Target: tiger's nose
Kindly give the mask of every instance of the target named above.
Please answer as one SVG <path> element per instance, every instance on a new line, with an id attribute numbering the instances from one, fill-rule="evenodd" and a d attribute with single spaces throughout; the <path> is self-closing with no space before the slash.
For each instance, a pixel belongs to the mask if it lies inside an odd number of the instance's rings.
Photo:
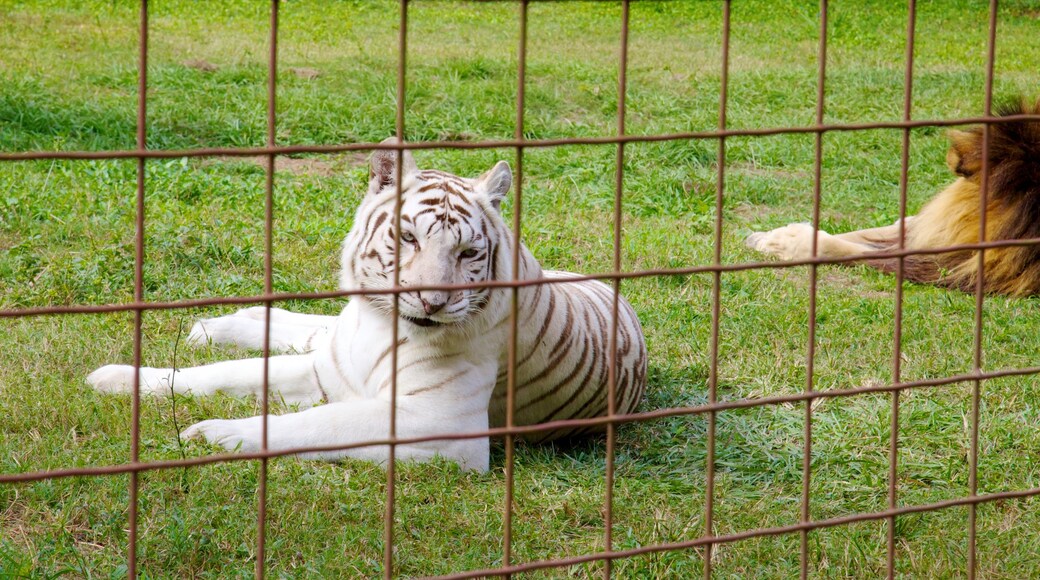
<path id="1" fill-rule="evenodd" d="M 443 309 L 447 305 L 447 300 L 440 297 L 436 297 L 432 300 L 428 300 L 424 297 L 420 297 L 420 301 L 423 307 L 423 309 L 426 315 L 431 315 Z"/>

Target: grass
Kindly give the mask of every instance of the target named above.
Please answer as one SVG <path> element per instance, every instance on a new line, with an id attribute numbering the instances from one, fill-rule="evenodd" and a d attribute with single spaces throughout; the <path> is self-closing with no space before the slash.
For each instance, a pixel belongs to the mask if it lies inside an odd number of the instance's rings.
<path id="1" fill-rule="evenodd" d="M 0 151 L 132 148 L 135 134 L 137 12 L 132 4 L 84 0 L 24 2 L 0 1 Z M 0 308 L 123 302 L 132 298 L 135 161 L 36 161 L 0 164 Z M 99 364 L 132 360 L 131 316 L 115 314 L 0 319 L 0 473 L 124 463 L 130 454 L 130 400 L 93 394 L 82 379 Z M 153 148 L 263 145 L 265 135 L 267 8 L 263 3 L 152 2 L 147 144 Z M 394 1 L 298 2 L 282 4 L 279 44 L 278 141 L 284 145 L 379 141 L 393 132 L 398 13 Z M 145 296 L 152 301 L 259 293 L 263 286 L 263 169 L 245 160 L 174 159 L 147 162 Z M 515 128 L 518 8 L 510 3 L 414 2 L 410 8 L 406 131 L 409 140 L 510 138 Z M 278 459 L 268 469 L 267 570 L 274 576 L 370 577 L 382 574 L 384 470 L 358 461 L 335 464 Z M 251 576 L 256 555 L 257 464 L 237 462 L 141 474 L 139 568 L 148 577 Z M 0 576 L 125 577 L 128 476 L 110 476 L 0 485 Z M 531 4 L 524 135 L 533 138 L 610 135 L 616 132 L 618 3 Z M 704 1 L 633 3 L 626 130 L 634 134 L 714 129 L 718 122 L 721 3 Z M 699 266 L 712 261 L 717 141 L 703 140 L 626 146 L 623 259 L 625 269 Z M 488 475 L 463 473 L 444 463 L 399 466 L 394 574 L 416 577 L 500 564 L 505 455 L 498 445 Z M 722 275 L 718 396 L 731 401 L 800 392 L 806 385 L 808 271 L 798 268 Z M 683 417 L 623 426 L 618 434 L 614 548 L 696 539 L 704 530 L 706 419 Z M 811 123 L 815 112 L 817 11 L 809 2 L 750 0 L 733 4 L 729 126 L 755 128 Z M 609 270 L 615 148 L 569 146 L 525 152 L 523 237 L 544 266 L 590 273 Z M 715 534 L 797 523 L 801 499 L 804 405 L 779 405 L 718 413 Z M 603 549 L 604 442 L 595 439 L 566 446 L 517 448 L 514 563 L 589 553 Z M 275 291 L 323 291 L 335 288 L 336 254 L 366 180 L 364 161 L 352 156 L 304 156 L 281 162 L 276 182 Z M 901 119 L 906 9 L 902 2 L 833 2 L 828 50 L 826 121 L 851 123 Z M 891 397 L 865 395 L 818 402 L 813 415 L 811 513 L 814 520 L 886 508 Z M 815 388 L 842 389 L 891 380 L 894 280 L 861 267 L 820 269 Z M 695 274 L 626 280 L 622 289 L 642 318 L 651 354 L 647 409 L 706 403 L 712 278 Z M 747 233 L 810 218 L 814 137 L 791 135 L 726 140 L 723 262 L 734 264 L 760 259 L 741 244 Z M 900 398 L 899 503 L 909 505 L 960 497 L 968 493 L 971 385 L 906 391 Z M 919 7 L 912 111 L 915 118 L 952 118 L 982 114 L 986 9 L 974 2 L 952 0 Z M 875 130 L 824 135 L 822 227 L 831 230 L 880 226 L 898 218 L 900 132 Z M 978 492 L 1036 488 L 1040 382 L 1033 376 L 986 381 L 982 387 Z M 972 370 L 974 297 L 910 284 L 906 287 L 902 353 L 904 380 L 941 377 Z M 950 577 L 966 575 L 967 508 L 898 517 L 896 571 L 901 576 Z M 991 579 L 1040 575 L 1033 553 L 1040 536 L 1036 499 L 985 504 L 978 509 L 980 573 Z M 199 419 L 257 414 L 255 400 L 175 398 L 143 401 L 141 454 L 144 461 L 205 455 L 213 449 L 176 441 L 177 430 Z M 885 522 L 869 522 L 811 532 L 808 564 L 814 576 L 869 577 L 885 572 Z M 1037 10 L 1025 0 L 1005 3 L 999 14 L 996 95 L 1038 95 Z M 1036 299 L 987 298 L 984 316 L 984 369 L 1036 365 Z M 790 577 L 798 573 L 797 534 L 719 545 L 712 562 L 717 577 Z M 229 308 L 147 312 L 144 317 L 145 364 L 189 365 L 256 353 L 185 349 L 176 339 L 191 321 Z M 923 127 L 912 132 L 908 186 L 912 212 L 948 181 L 943 130 Z M 701 554 L 688 550 L 617 561 L 617 577 L 690 577 L 701 573 Z M 513 151 L 420 152 L 419 165 L 474 176 Z M 546 577 L 597 575 L 601 564 L 534 573 Z M 336 301 L 296 302 L 286 307 L 329 314 L 341 307 Z"/>

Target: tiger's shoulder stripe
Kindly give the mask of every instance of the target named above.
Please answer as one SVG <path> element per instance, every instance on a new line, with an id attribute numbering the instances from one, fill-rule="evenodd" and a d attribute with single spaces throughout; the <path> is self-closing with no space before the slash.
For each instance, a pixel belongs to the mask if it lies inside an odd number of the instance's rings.
<path id="1" fill-rule="evenodd" d="M 608 402 L 611 331 L 614 303 L 614 289 L 597 281 L 578 281 L 538 285 L 522 290 L 534 298 L 522 302 L 527 310 L 520 315 L 525 324 L 521 334 L 522 356 L 517 360 L 516 417 L 517 424 L 534 424 L 557 420 L 601 416 L 607 412 Z M 619 297 L 615 362 L 615 408 L 618 413 L 629 413 L 636 408 L 645 389 L 645 345 L 637 318 L 627 301 Z M 551 440 L 603 428 L 594 427 L 531 434 L 525 438 L 537 441 Z M 492 400 L 492 410 L 505 414 L 505 373 L 500 373 L 499 386 Z M 551 273 L 552 277 L 570 277 L 565 274 Z"/>

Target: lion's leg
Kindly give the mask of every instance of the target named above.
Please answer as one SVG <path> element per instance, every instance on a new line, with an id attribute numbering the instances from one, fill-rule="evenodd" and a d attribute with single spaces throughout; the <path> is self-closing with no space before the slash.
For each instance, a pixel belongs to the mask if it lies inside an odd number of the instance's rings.
<path id="1" fill-rule="evenodd" d="M 755 232 L 746 239 L 746 244 L 757 251 L 775 256 L 783 260 L 799 260 L 811 258 L 812 252 L 813 227 L 806 223 L 796 223 L 766 232 Z M 817 243 L 816 256 L 821 257 L 845 257 L 858 255 L 873 250 L 871 246 L 832 235 L 820 229 L 817 233 Z"/>
<path id="2" fill-rule="evenodd" d="M 266 309 L 262 307 L 254 307 L 241 310 L 231 315 L 201 320 L 194 324 L 188 336 L 188 343 L 194 345 L 211 343 L 216 344 L 231 344 L 247 348 L 262 349 L 264 345 L 266 329 Z M 283 309 L 271 308 L 270 348 L 277 352 L 309 352 L 325 342 L 339 317 L 292 313 Z"/>
<path id="3" fill-rule="evenodd" d="M 139 391 L 143 394 L 167 394 L 171 392 L 182 394 L 209 395 L 220 392 L 238 396 L 254 395 L 261 396 L 264 388 L 263 375 L 264 358 L 251 358 L 180 369 L 141 367 Z M 271 396 L 292 403 L 317 403 L 324 397 L 314 371 L 313 355 L 270 356 L 268 370 L 268 385 Z M 129 365 L 106 365 L 92 372 L 85 380 L 97 391 L 112 393 L 131 393 L 134 388 L 134 367 Z"/>
<path id="4" fill-rule="evenodd" d="M 879 246 L 893 245 L 897 244 L 900 234 L 900 225 L 898 219 L 894 224 L 882 227 L 859 230 L 838 234 L 833 234 L 834 237 L 850 242 L 875 246 L 875 250 Z M 906 227 L 907 236 L 914 216 L 909 216 L 905 219 Z"/>
<path id="5" fill-rule="evenodd" d="M 267 445 L 269 450 L 287 450 L 311 447 L 329 447 L 388 439 L 389 433 L 390 403 L 383 399 L 356 399 L 314 407 L 303 411 L 279 416 L 268 415 Z M 423 437 L 448 432 L 475 432 L 487 430 L 487 411 L 446 421 L 442 406 L 420 397 L 400 397 L 397 404 L 396 433 L 399 438 Z M 489 438 L 482 438 L 455 440 L 437 440 L 396 446 L 395 458 L 402 460 L 428 460 L 438 455 L 456 462 L 464 469 L 488 470 Z M 182 433 L 183 438 L 203 438 L 226 449 L 253 452 L 260 451 L 262 416 L 236 420 L 206 420 L 191 426 Z M 389 457 L 388 445 L 377 445 L 349 449 L 304 453 L 304 457 L 332 460 L 349 457 L 385 463 Z"/>
<path id="6" fill-rule="evenodd" d="M 822 230 L 817 230 L 817 256 L 827 258 L 840 258 L 851 257 L 877 251 L 883 247 L 898 240 L 900 227 L 898 223 L 889 226 L 860 230 L 838 234 L 830 234 Z M 753 249 L 786 260 L 810 259 L 812 250 L 813 228 L 809 223 L 795 223 L 766 232 L 755 232 L 746 239 L 746 244 Z M 911 218 L 907 218 L 908 228 Z"/>

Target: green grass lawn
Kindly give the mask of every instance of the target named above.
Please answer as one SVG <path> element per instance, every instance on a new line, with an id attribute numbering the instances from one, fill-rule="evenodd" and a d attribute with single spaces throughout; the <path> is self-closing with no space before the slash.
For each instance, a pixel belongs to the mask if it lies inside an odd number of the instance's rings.
<path id="1" fill-rule="evenodd" d="M 132 2 L 0 0 L 0 151 L 133 149 L 137 98 L 137 8 Z M 0 308 L 117 303 L 133 299 L 135 160 L 0 162 Z M 82 379 L 101 363 L 132 361 L 132 315 L 124 314 L 0 318 L 0 474 L 122 463 L 130 458 L 130 400 L 92 393 Z M 262 2 L 151 2 L 148 147 L 261 146 L 265 141 L 268 7 Z M 394 132 L 398 13 L 395 1 L 282 2 L 278 88 L 278 143 L 289 145 L 379 141 Z M 161 301 L 256 294 L 263 290 L 263 168 L 248 160 L 195 158 L 147 161 L 145 298 Z M 514 3 L 425 2 L 409 6 L 406 136 L 410 141 L 501 139 L 514 136 L 519 8 Z M 385 470 L 362 462 L 330 464 L 284 458 L 270 461 L 268 488 L 267 569 L 272 576 L 372 577 L 382 574 Z M 150 471 L 140 475 L 139 570 L 150 577 L 239 577 L 254 573 L 258 463 L 233 462 L 183 470 Z M 129 478 L 122 475 L 0 485 L 0 577 L 117 577 L 125 574 Z M 531 4 L 525 135 L 532 139 L 615 134 L 621 8 L 615 1 Z M 632 3 L 627 132 L 634 134 L 712 130 L 718 126 L 722 8 L 720 1 Z M 625 148 L 623 268 L 682 268 L 712 263 L 717 140 L 632 144 Z M 504 451 L 497 445 L 488 474 L 462 473 L 447 463 L 399 466 L 394 574 L 420 577 L 501 564 Z M 704 532 L 706 418 L 692 415 L 623 426 L 618 429 L 614 549 L 696 539 Z M 809 272 L 804 267 L 723 274 L 718 385 L 722 401 L 798 393 L 805 389 Z M 762 128 L 812 123 L 816 108 L 818 7 L 798 0 L 748 0 L 733 3 L 729 127 Z M 545 267 L 591 273 L 610 270 L 615 146 L 567 146 L 524 153 L 523 238 Z M 714 533 L 719 535 L 798 522 L 801 500 L 804 405 L 776 405 L 718 413 Z M 368 178 L 364 155 L 338 153 L 279 160 L 275 194 L 274 287 L 279 293 L 334 290 L 338 248 Z M 602 551 L 605 443 L 595 439 L 566 446 L 517 447 L 513 563 Z M 897 121 L 902 114 L 906 13 L 904 2 L 832 1 L 827 65 L 826 122 Z M 821 400 L 814 406 L 811 513 L 816 520 L 886 508 L 891 395 Z M 843 389 L 891 381 L 895 280 L 858 266 L 820 268 L 815 387 Z M 640 277 L 621 286 L 642 320 L 651 354 L 646 410 L 707 402 L 712 276 Z M 728 138 L 722 260 L 729 265 L 761 259 L 742 244 L 747 233 L 811 218 L 813 135 Z M 982 115 L 987 11 L 980 1 L 948 0 L 919 7 L 912 116 L 936 120 Z M 969 475 L 971 384 L 906 391 L 900 406 L 899 504 L 912 506 L 966 495 Z M 898 217 L 900 130 L 829 133 L 823 139 L 821 226 L 829 231 L 887 225 Z M 1040 487 L 1040 379 L 1030 376 L 983 383 L 978 490 L 985 493 Z M 966 373 L 972 369 L 974 296 L 907 284 L 902 349 L 904 381 Z M 955 508 L 901 517 L 896 522 L 897 574 L 914 577 L 966 576 L 968 510 Z M 1037 499 L 985 504 L 978 509 L 979 571 L 987 578 L 1036 577 L 1040 525 Z M 178 444 L 177 430 L 204 418 L 258 414 L 257 400 L 175 398 L 142 402 L 142 460 L 179 459 L 214 452 L 204 444 Z M 995 95 L 1040 95 L 1040 6 L 1030 0 L 1010 0 L 999 11 Z M 885 572 L 885 521 L 827 528 L 809 534 L 809 568 L 814 577 L 877 577 Z M 983 367 L 989 370 L 1037 365 L 1040 328 L 1036 299 L 986 299 Z M 145 312 L 144 363 L 153 366 L 189 365 L 254 354 L 214 348 L 189 350 L 177 341 L 193 320 L 232 308 Z M 716 577 L 793 577 L 799 568 L 796 534 L 719 545 L 712 560 Z M 908 188 L 911 213 L 948 181 L 943 129 L 921 128 L 912 132 Z M 616 561 L 617 578 L 692 577 L 702 573 L 701 552 L 687 550 Z M 475 176 L 499 159 L 516 160 L 512 149 L 417 152 L 418 164 Z M 535 577 L 595 576 L 601 563 L 533 573 Z M 279 306 L 310 312 L 336 313 L 339 301 L 299 301 Z"/>

